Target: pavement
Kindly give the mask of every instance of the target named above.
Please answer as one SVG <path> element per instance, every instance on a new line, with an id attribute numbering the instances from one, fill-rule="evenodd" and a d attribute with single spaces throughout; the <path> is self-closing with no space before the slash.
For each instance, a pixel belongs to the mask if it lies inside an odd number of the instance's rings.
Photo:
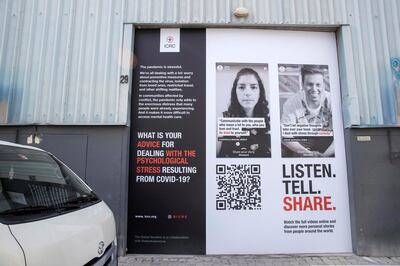
<path id="1" fill-rule="evenodd" d="M 329 254 L 279 255 L 135 255 L 127 255 L 119 258 L 118 266 L 145 265 L 155 265 L 159 266 L 164 265 L 172 266 L 195 265 L 238 265 L 243 266 L 266 265 L 352 265 L 400 265 L 400 257 L 372 257 L 358 256 L 350 253 L 346 254 Z"/>

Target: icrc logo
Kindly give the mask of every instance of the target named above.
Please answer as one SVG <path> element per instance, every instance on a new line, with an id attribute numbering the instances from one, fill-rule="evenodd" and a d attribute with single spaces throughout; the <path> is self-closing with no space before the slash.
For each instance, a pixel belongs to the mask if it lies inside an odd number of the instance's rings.
<path id="1" fill-rule="evenodd" d="M 180 52 L 180 29 L 178 28 L 168 28 L 164 29 L 160 29 L 160 52 Z"/>
<path id="2" fill-rule="evenodd" d="M 166 42 L 168 43 L 164 44 L 165 49 L 166 48 L 175 48 L 174 37 L 170 35 L 166 37 Z"/>

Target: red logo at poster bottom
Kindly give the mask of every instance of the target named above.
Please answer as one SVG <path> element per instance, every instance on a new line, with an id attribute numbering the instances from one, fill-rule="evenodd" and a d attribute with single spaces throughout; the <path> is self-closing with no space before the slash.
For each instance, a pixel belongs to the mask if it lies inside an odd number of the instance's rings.
<path id="1" fill-rule="evenodd" d="M 172 219 L 185 220 L 189 217 L 188 216 L 187 214 L 170 214 L 166 217 L 168 217 L 168 219 Z"/>

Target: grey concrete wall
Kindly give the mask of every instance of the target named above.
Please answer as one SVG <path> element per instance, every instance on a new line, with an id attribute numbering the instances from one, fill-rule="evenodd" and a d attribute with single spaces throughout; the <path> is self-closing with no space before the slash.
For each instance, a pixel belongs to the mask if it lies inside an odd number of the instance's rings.
<path id="1" fill-rule="evenodd" d="M 400 192 L 400 128 L 376 128 L 374 129 L 346 129 L 346 148 L 348 171 L 351 218 L 353 247 L 353 251 L 358 255 L 381 256 L 400 256 L 400 202 L 399 198 Z"/>
<path id="2" fill-rule="evenodd" d="M 72 126 L 26 126 L 22 127 L 0 127 L 0 139 L 27 145 L 27 137 L 32 134 L 38 134 L 42 140 L 40 144 L 34 146 L 44 149 L 50 152 L 60 159 L 89 184 L 89 185 L 108 205 L 112 210 L 116 218 L 119 250 L 120 255 L 125 253 L 126 246 L 127 226 L 126 227 L 127 217 L 128 181 L 129 139 L 129 128 L 124 126 L 94 126 L 90 127 Z"/>

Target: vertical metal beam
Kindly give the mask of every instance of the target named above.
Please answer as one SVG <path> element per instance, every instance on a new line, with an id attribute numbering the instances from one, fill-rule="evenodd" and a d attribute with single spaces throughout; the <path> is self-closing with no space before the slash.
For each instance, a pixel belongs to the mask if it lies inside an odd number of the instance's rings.
<path id="1" fill-rule="evenodd" d="M 119 63 L 120 69 L 119 98 L 118 96 L 119 102 L 117 105 L 119 109 L 116 113 L 122 116 L 117 118 L 121 123 L 123 119 L 126 119 L 125 123 L 129 126 L 130 124 L 131 97 L 132 91 L 133 73 L 134 55 L 133 51 L 134 37 L 134 28 L 132 24 L 125 24 L 123 28 L 123 33 L 122 44 L 120 52 L 120 58 Z M 123 161 L 121 163 L 120 196 L 119 205 L 119 212 L 118 255 L 125 255 L 127 244 L 128 199 L 129 170 L 130 162 L 129 164 L 130 138 L 130 130 L 126 130 L 127 134 L 123 134 L 121 146 L 121 157 Z M 125 80 L 126 76 L 128 78 L 126 83 Z"/>
<path id="2" fill-rule="evenodd" d="M 130 125 L 130 105 L 131 91 L 133 75 L 133 64 L 134 62 L 133 45 L 134 29 L 132 24 L 125 24 L 123 28 L 123 35 L 122 44 L 120 52 L 120 56 L 119 65 L 120 69 L 119 88 L 119 94 L 117 107 L 120 109 L 116 112 L 119 116 L 117 120 L 122 123 Z"/>
<path id="3" fill-rule="evenodd" d="M 343 107 L 342 105 L 344 126 L 347 128 L 353 125 L 360 125 L 360 113 L 357 90 L 357 84 L 355 76 L 355 66 L 353 58 L 353 52 L 350 26 L 342 26 L 337 33 L 338 55 L 340 78 L 342 101 Z"/>

